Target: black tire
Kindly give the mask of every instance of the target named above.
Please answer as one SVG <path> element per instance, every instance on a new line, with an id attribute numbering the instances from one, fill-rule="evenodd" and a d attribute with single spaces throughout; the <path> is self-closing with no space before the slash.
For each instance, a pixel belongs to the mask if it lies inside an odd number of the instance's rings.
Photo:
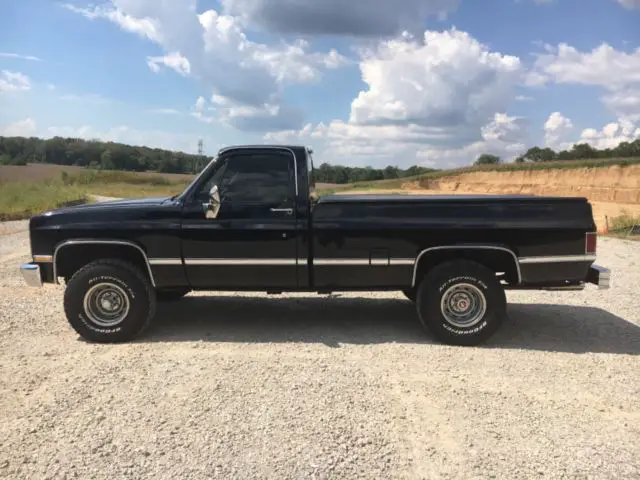
<path id="1" fill-rule="evenodd" d="M 493 271 L 476 262 L 464 260 L 457 260 L 441 264 L 433 268 L 424 278 L 418 287 L 417 308 L 419 319 L 424 328 L 429 331 L 439 340 L 447 344 L 468 346 L 482 344 L 498 330 L 506 315 L 506 298 L 504 290 L 497 279 Z"/>
<path id="2" fill-rule="evenodd" d="M 155 312 L 156 302 L 155 292 L 150 282 L 142 272 L 132 264 L 116 259 L 102 259 L 88 264 L 76 272 L 68 282 L 64 295 L 64 308 L 68 321 L 75 331 L 85 339 L 93 342 L 108 343 L 123 342 L 133 339 L 147 327 Z M 105 298 L 107 307 L 111 310 L 112 302 L 116 307 L 116 311 L 106 313 Z M 118 314 L 112 318 L 108 318 L 109 314 Z"/>
<path id="3" fill-rule="evenodd" d="M 402 292 L 406 297 L 408 299 L 412 302 L 415 303 L 416 301 L 416 290 L 414 289 L 405 289 L 407 290 L 402 290 Z"/>
<path id="4" fill-rule="evenodd" d="M 156 297 L 158 302 L 171 302 L 176 301 L 181 299 L 190 292 L 190 289 L 170 289 L 168 290 L 156 290 Z"/>

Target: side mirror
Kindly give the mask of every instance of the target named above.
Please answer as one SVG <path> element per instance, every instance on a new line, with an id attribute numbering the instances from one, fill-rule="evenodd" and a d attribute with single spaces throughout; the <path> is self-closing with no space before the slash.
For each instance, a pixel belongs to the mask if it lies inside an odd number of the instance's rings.
<path id="1" fill-rule="evenodd" d="M 209 192 L 209 202 L 203 203 L 203 207 L 206 219 L 213 219 L 217 218 L 221 205 L 219 190 L 217 185 L 213 185 Z"/>

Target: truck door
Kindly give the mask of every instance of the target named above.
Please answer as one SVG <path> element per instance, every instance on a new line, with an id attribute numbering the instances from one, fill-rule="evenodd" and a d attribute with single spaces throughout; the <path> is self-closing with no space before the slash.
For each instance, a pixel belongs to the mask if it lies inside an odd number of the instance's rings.
<path id="1" fill-rule="evenodd" d="M 211 172 L 211 176 L 197 190 L 191 200 L 187 200 L 183 209 L 182 245 L 185 268 L 190 284 L 197 288 L 240 289 L 284 289 L 297 287 L 297 244 L 296 221 L 294 204 L 295 196 L 294 157 L 289 151 L 275 149 L 231 151 L 218 160 L 219 165 Z M 211 203 L 210 193 L 212 185 L 218 185 L 219 208 L 215 215 L 211 212 L 208 219 L 205 212 L 207 203 Z"/>

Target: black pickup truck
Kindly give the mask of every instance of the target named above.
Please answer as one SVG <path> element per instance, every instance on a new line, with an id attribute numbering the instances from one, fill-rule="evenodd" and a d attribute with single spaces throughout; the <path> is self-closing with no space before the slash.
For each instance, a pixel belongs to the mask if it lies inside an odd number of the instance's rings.
<path id="1" fill-rule="evenodd" d="M 181 194 L 174 197 L 118 201 L 64 208 L 30 218 L 31 262 L 20 267 L 26 283 L 33 286 L 65 280 L 64 308 L 70 325 L 85 339 L 102 342 L 126 341 L 138 335 L 152 319 L 157 302 L 177 300 L 192 290 L 266 291 L 273 294 L 289 291 L 316 292 L 390 290 L 401 291 L 416 304 L 418 317 L 423 326 L 443 342 L 462 345 L 479 344 L 496 331 L 506 314 L 505 289 L 538 289 L 577 290 L 589 283 L 608 289 L 610 271 L 595 264 L 597 235 L 590 204 L 583 198 L 559 198 L 524 196 L 331 195 L 317 199 L 314 189 L 312 151 L 302 146 L 237 146 L 223 149 Z"/>

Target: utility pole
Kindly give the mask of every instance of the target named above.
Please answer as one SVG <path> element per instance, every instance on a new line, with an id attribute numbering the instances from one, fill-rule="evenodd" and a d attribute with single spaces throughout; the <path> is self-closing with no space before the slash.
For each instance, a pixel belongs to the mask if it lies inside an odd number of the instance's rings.
<path id="1" fill-rule="evenodd" d="M 195 173 L 196 175 L 199 169 L 199 165 L 202 163 L 203 153 L 203 140 L 199 138 L 198 145 L 198 155 L 195 161 L 194 175 Z"/>

